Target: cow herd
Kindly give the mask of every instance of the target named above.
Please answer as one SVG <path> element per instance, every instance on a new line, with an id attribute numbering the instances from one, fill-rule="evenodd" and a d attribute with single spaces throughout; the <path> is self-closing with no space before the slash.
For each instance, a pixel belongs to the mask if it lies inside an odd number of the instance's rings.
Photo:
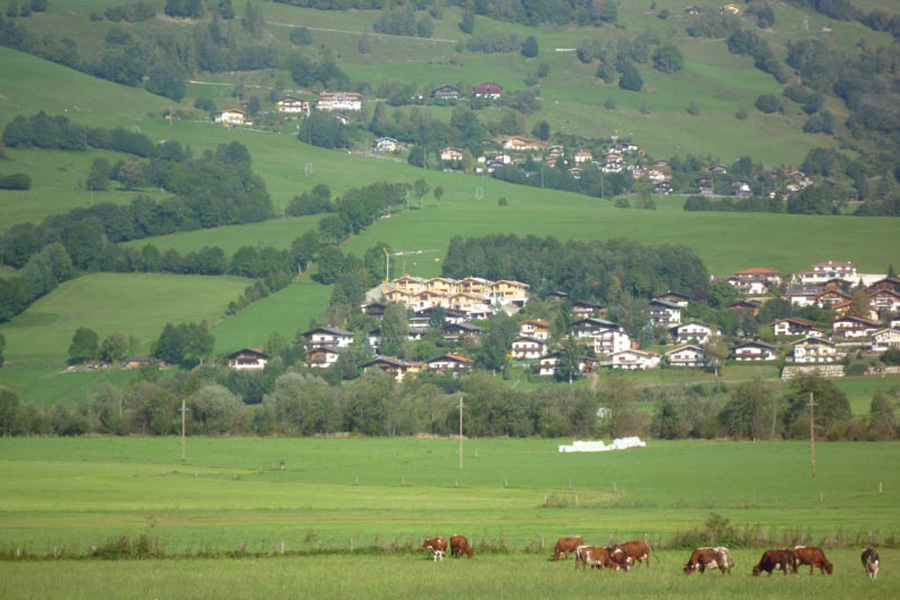
<path id="1" fill-rule="evenodd" d="M 585 545 L 583 536 L 564 536 L 555 543 L 553 561 L 567 560 L 570 554 L 574 554 L 576 570 L 589 568 L 620 570 L 628 571 L 638 563 L 644 563 L 649 569 L 651 549 L 645 541 L 637 540 L 606 546 Z M 795 547 L 766 550 L 757 565 L 753 567 L 752 576 L 758 576 L 764 571 L 770 575 L 779 569 L 785 576 L 789 572 L 796 574 L 800 566 L 809 566 L 811 576 L 817 567 L 822 574 L 832 575 L 834 569 L 821 548 L 809 546 L 793 546 Z M 729 549 L 722 546 L 696 548 L 683 568 L 685 574 L 718 569 L 722 575 L 731 574 L 733 563 Z M 861 556 L 863 566 L 868 577 L 873 579 L 877 577 L 880 566 L 880 559 L 877 551 L 870 547 L 864 550 Z M 474 552 L 464 536 L 456 534 L 451 536 L 449 546 L 453 557 L 474 557 Z M 433 561 L 442 561 L 448 546 L 446 537 L 440 536 L 426 539 L 422 546 L 433 551 Z"/>

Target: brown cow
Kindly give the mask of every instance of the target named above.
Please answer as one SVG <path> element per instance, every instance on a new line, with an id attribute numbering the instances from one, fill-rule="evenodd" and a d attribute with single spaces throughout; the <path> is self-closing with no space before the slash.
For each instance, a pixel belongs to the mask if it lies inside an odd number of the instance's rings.
<path id="1" fill-rule="evenodd" d="M 730 575 L 732 566 L 732 562 L 730 553 L 728 549 L 724 547 L 708 547 L 704 548 L 698 548 L 694 550 L 688 562 L 684 565 L 683 569 L 686 574 L 690 574 L 698 570 L 702 573 L 707 569 L 720 569 L 723 576 L 727 573 Z"/>
<path id="2" fill-rule="evenodd" d="M 434 561 L 442 560 L 447 548 L 447 540 L 442 535 L 434 538 L 426 538 L 422 547 L 431 549 L 434 553 L 433 558 Z"/>
<path id="3" fill-rule="evenodd" d="M 469 545 L 467 538 L 458 534 L 453 534 L 450 539 L 451 557 L 460 557 L 461 555 L 465 555 L 469 558 L 473 558 L 474 552 L 473 550 Z"/>
<path id="4" fill-rule="evenodd" d="M 646 542 L 639 540 L 635 540 L 615 545 L 615 547 L 622 550 L 625 554 L 629 564 L 633 565 L 638 562 L 644 563 L 649 568 L 650 563 L 649 560 L 651 550 L 649 546 Z"/>
<path id="5" fill-rule="evenodd" d="M 878 553 L 874 549 L 869 547 L 864 550 L 861 556 L 862 563 L 866 571 L 867 576 L 872 579 L 877 578 L 880 564 L 880 559 Z"/>
<path id="6" fill-rule="evenodd" d="M 761 558 L 759 563 L 753 568 L 752 575 L 759 576 L 762 571 L 765 571 L 771 576 L 774 570 L 781 569 L 786 576 L 789 570 L 795 572 L 795 559 L 792 549 L 781 548 L 765 551 Z"/>
<path id="7" fill-rule="evenodd" d="M 562 554 L 565 554 L 565 559 L 568 559 L 568 555 L 575 552 L 579 545 L 583 545 L 584 541 L 582 536 L 570 536 L 559 538 L 555 547 L 553 561 L 559 561 Z"/>
<path id="8" fill-rule="evenodd" d="M 601 547 L 582 545 L 575 550 L 575 564 L 576 570 L 580 567 L 585 570 L 588 566 L 602 570 L 606 568 L 610 568 L 617 571 L 621 569 L 630 570 L 630 565 L 623 551 L 615 546 L 609 547 Z"/>
<path id="9" fill-rule="evenodd" d="M 830 575 L 833 573 L 833 566 L 826 558 L 821 548 L 805 546 L 794 546 L 793 553 L 795 558 L 794 571 L 796 573 L 801 565 L 809 565 L 810 569 L 810 575 L 812 575 L 815 568 L 819 568 L 821 573 L 826 573 Z"/>

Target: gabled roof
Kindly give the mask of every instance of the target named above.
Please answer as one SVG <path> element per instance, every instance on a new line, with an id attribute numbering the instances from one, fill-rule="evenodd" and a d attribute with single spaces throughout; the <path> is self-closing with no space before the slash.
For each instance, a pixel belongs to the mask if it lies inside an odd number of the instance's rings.
<path id="1" fill-rule="evenodd" d="M 696 352 L 704 353 L 703 349 L 699 346 L 690 344 L 686 344 L 675 348 L 665 353 L 665 357 L 666 356 L 679 352 L 687 350 L 692 350 Z"/>
<path id="2" fill-rule="evenodd" d="M 401 360 L 394 357 L 382 356 L 378 357 L 371 361 L 362 365 L 362 368 L 373 366 L 380 364 L 387 364 L 387 365 L 399 368 L 408 368 L 409 365 L 405 362 Z"/>
<path id="3" fill-rule="evenodd" d="M 785 322 L 792 323 L 805 328 L 816 328 L 813 324 L 803 320 L 792 318 L 781 318 L 774 321 L 765 326 L 774 326 L 779 323 Z"/>
<path id="4" fill-rule="evenodd" d="M 546 342 L 541 340 L 525 336 L 520 336 L 514 339 L 512 343 L 514 344 L 517 342 L 529 342 L 534 343 L 540 345 L 546 345 Z"/>
<path id="5" fill-rule="evenodd" d="M 715 330 L 715 327 L 711 325 L 697 321 L 689 321 L 673 326 L 668 329 L 675 330 L 692 325 L 705 327 L 711 331 Z"/>
<path id="6" fill-rule="evenodd" d="M 733 345 L 731 349 L 734 349 L 751 346 L 759 347 L 767 349 L 774 352 L 777 350 L 776 346 L 763 342 L 759 340 L 755 340 L 751 341 L 747 341 Z"/>
<path id="7" fill-rule="evenodd" d="M 455 362 L 463 364 L 471 364 L 475 362 L 471 359 L 454 354 L 448 353 L 427 361 L 428 364 L 440 361 L 448 361 Z"/>
<path id="8" fill-rule="evenodd" d="M 321 327 L 310 330 L 302 334 L 304 336 L 309 337 L 313 334 L 318 332 L 322 332 L 329 333 L 336 336 L 343 337 L 353 337 L 353 333 L 336 327 L 325 326 L 327 327 Z"/>
<path id="9" fill-rule="evenodd" d="M 249 347 L 234 352 L 226 356 L 226 358 L 234 358 L 240 355 L 245 354 L 249 354 L 254 355 L 260 358 L 268 358 L 264 351 L 264 348 L 260 347 Z"/>
<path id="10" fill-rule="evenodd" d="M 799 345 L 804 343 L 816 345 L 821 345 L 832 346 L 836 345 L 832 342 L 822 338 L 812 337 L 803 337 L 805 338 L 796 341 L 791 344 L 794 345 Z"/>
<path id="11" fill-rule="evenodd" d="M 573 307 L 577 306 L 582 307 L 594 309 L 600 309 L 604 308 L 602 304 L 597 303 L 583 300 L 573 301 Z"/>
<path id="12" fill-rule="evenodd" d="M 468 332 L 473 333 L 482 333 L 482 328 L 476 325 L 469 323 L 451 323 L 443 326 L 443 330 L 445 331 L 449 329 L 461 329 Z"/>
<path id="13" fill-rule="evenodd" d="M 571 323 L 573 327 L 579 324 L 586 323 L 604 328 L 618 329 L 621 327 L 616 323 L 602 319 L 591 317 L 585 317 L 587 318 L 580 319 Z"/>
<path id="14" fill-rule="evenodd" d="M 676 310 L 683 310 L 683 308 L 677 304 L 662 300 L 654 299 L 649 302 L 650 305 L 657 305 Z"/>
<path id="15" fill-rule="evenodd" d="M 832 323 L 836 323 L 846 321 L 851 321 L 861 323 L 865 325 L 873 326 L 877 326 L 880 324 L 876 321 L 873 321 L 869 319 L 862 318 L 850 315 L 846 315 L 835 319 Z"/>
<path id="16" fill-rule="evenodd" d="M 549 327 L 550 323 L 546 321 L 538 319 L 528 319 L 519 323 L 520 326 L 526 324 L 532 324 L 538 327 Z"/>

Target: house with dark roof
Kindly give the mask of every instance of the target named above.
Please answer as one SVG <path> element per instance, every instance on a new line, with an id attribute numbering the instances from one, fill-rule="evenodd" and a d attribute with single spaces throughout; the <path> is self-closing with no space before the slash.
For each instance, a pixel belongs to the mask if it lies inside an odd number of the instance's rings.
<path id="1" fill-rule="evenodd" d="M 681 315 L 683 308 L 679 305 L 663 300 L 655 299 L 650 301 L 649 306 L 650 321 L 653 326 L 662 325 L 660 326 L 671 327 L 681 323 Z"/>
<path id="2" fill-rule="evenodd" d="M 237 351 L 226 356 L 228 368 L 235 370 L 264 370 L 269 357 L 265 353 L 263 348 L 255 347 L 253 348 L 246 348 Z"/>
<path id="3" fill-rule="evenodd" d="M 454 100 L 458 100 L 460 93 L 459 88 L 451 85 L 443 85 L 431 91 L 431 95 L 432 99 L 449 101 Z"/>
<path id="4" fill-rule="evenodd" d="M 757 340 L 740 343 L 731 347 L 731 354 L 735 361 L 744 362 L 773 361 L 777 358 L 777 348 L 770 344 Z"/>
<path id="5" fill-rule="evenodd" d="M 349 347 L 353 340 L 353 333 L 336 327 L 320 327 L 306 332 L 302 334 L 307 340 L 308 347 L 319 346 L 335 346 L 343 348 Z"/>

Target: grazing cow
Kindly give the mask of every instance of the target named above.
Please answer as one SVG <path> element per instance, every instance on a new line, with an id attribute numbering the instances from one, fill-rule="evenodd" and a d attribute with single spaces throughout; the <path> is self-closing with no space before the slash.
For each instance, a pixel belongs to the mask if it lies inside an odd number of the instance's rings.
<path id="1" fill-rule="evenodd" d="M 812 575 L 815 568 L 819 568 L 821 573 L 826 573 L 830 575 L 833 573 L 833 566 L 826 558 L 821 548 L 805 546 L 795 546 L 793 552 L 795 560 L 794 569 L 795 574 L 801 565 L 809 565 L 810 569 L 810 575 Z"/>
<path id="2" fill-rule="evenodd" d="M 616 545 L 613 545 L 605 548 L 610 559 L 614 564 L 615 571 L 621 569 L 626 571 L 630 570 L 632 565 L 631 560 L 625 552 L 625 551 Z"/>
<path id="3" fill-rule="evenodd" d="M 762 571 L 766 571 L 771 576 L 774 570 L 781 569 L 786 576 L 789 571 L 795 572 L 795 561 L 792 549 L 780 549 L 768 550 L 764 552 L 760 561 L 753 569 L 752 576 L 759 576 Z"/>
<path id="4" fill-rule="evenodd" d="M 469 546 L 468 539 L 461 535 L 455 534 L 450 538 L 451 557 L 460 557 L 461 555 L 465 555 L 469 558 L 473 557 L 474 553 L 473 549 Z"/>
<path id="5" fill-rule="evenodd" d="M 608 567 L 615 568 L 615 564 L 610 557 L 606 548 L 594 546 L 582 545 L 575 550 L 575 567 L 577 571 L 580 566 L 583 570 L 589 567 L 601 570 Z"/>
<path id="6" fill-rule="evenodd" d="M 426 538 L 426 539 L 422 547 L 431 549 L 434 553 L 433 558 L 434 561 L 442 560 L 447 548 L 447 540 L 442 535 L 434 538 Z"/>
<path id="7" fill-rule="evenodd" d="M 719 569 L 723 576 L 727 573 L 730 575 L 733 564 L 729 550 L 724 547 L 708 547 L 704 548 L 698 548 L 694 550 L 688 562 L 684 565 L 683 569 L 685 574 L 690 574 L 698 570 L 702 573 L 707 569 Z"/>
<path id="8" fill-rule="evenodd" d="M 574 553 L 579 546 L 584 544 L 583 536 L 569 536 L 559 538 L 555 547 L 553 561 L 560 561 L 560 556 L 564 554 L 567 561 L 569 553 Z"/>
<path id="9" fill-rule="evenodd" d="M 866 548 L 861 555 L 862 563 L 869 578 L 873 579 L 877 578 L 880 564 L 880 559 L 878 553 L 872 548 Z"/>
<path id="10" fill-rule="evenodd" d="M 629 564 L 633 565 L 638 562 L 644 563 L 649 568 L 650 563 L 649 560 L 651 550 L 649 546 L 646 542 L 639 540 L 635 540 L 614 546 L 624 552 Z"/>

